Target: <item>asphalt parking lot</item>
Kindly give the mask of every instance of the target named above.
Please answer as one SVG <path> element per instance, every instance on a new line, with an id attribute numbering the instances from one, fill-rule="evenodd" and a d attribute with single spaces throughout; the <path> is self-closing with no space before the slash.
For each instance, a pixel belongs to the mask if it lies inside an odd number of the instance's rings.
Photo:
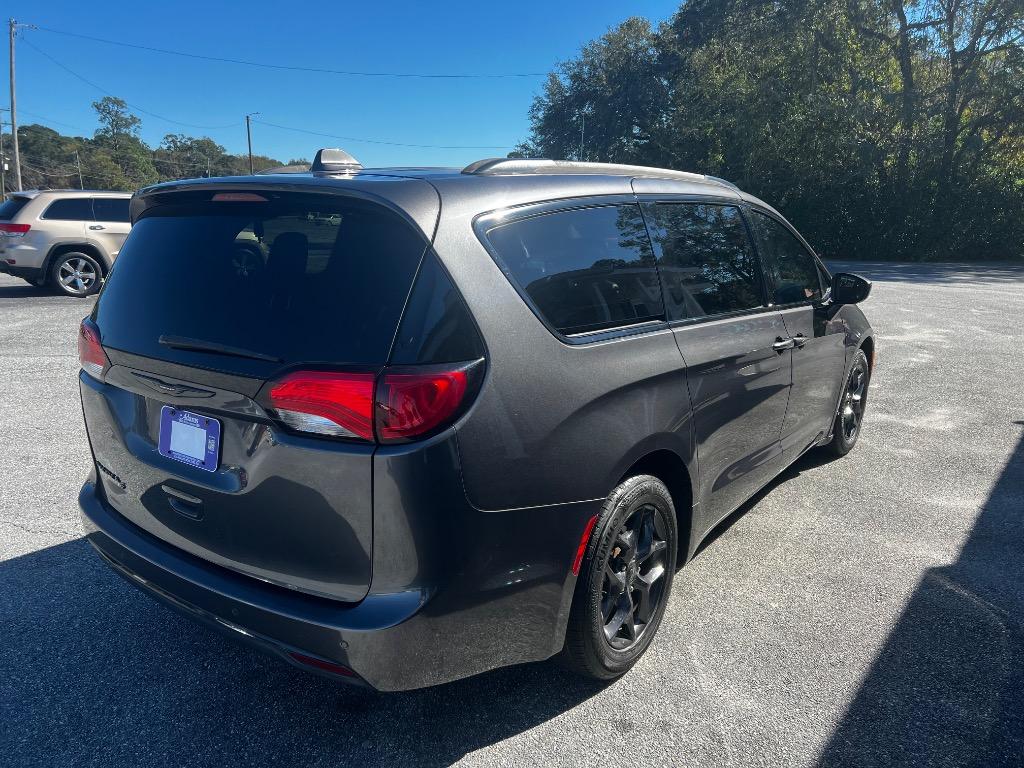
<path id="1" fill-rule="evenodd" d="M 551 663 L 508 669 L 434 689 L 381 697 L 312 677 L 229 643 L 150 600 L 109 571 L 82 539 L 75 497 L 88 469 L 88 450 L 77 397 L 75 327 L 92 302 L 52 296 L 0 275 L 0 764 L 11 766 L 370 765 L 993 766 L 1024 764 L 1024 267 L 858 265 L 853 268 L 877 281 L 865 308 L 878 333 L 878 359 L 862 441 L 848 458 L 830 462 L 807 456 L 724 524 L 691 564 L 680 572 L 664 624 L 652 649 L 628 676 L 606 687 L 578 681 Z"/>

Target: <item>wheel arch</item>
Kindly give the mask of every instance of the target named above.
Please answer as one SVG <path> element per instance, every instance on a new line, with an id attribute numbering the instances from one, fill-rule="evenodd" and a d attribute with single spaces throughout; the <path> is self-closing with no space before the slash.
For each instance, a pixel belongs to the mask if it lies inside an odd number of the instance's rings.
<path id="1" fill-rule="evenodd" d="M 859 348 L 864 351 L 868 361 L 869 374 L 873 373 L 875 365 L 875 343 L 873 335 L 867 335 L 862 341 Z"/>
<path id="2" fill-rule="evenodd" d="M 684 564 L 690 551 L 693 535 L 693 483 L 690 471 L 686 463 L 678 453 L 668 449 L 660 448 L 649 452 L 638 458 L 623 472 L 616 485 L 633 476 L 646 474 L 655 477 L 665 484 L 671 496 L 675 509 L 678 537 L 676 559 L 677 567 Z"/>
<path id="3" fill-rule="evenodd" d="M 93 245 L 85 242 L 74 242 L 72 243 L 58 243 L 51 248 L 44 263 L 43 273 L 47 280 L 56 259 L 69 252 L 80 252 L 91 256 L 97 260 L 103 271 L 102 278 L 109 274 L 112 265 L 110 260 L 100 249 Z"/>

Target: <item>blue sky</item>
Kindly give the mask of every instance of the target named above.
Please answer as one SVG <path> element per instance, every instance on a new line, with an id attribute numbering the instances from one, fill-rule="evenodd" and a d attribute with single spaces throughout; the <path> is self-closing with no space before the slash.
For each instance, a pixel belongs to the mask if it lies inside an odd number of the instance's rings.
<path id="1" fill-rule="evenodd" d="M 90 104 L 109 92 L 137 107 L 176 121 L 215 128 L 195 128 L 143 114 L 142 137 L 155 146 L 166 133 L 208 135 L 234 153 L 245 152 L 244 113 L 261 112 L 257 120 L 335 135 L 415 144 L 493 146 L 485 149 L 432 149 L 388 146 L 308 135 L 254 123 L 253 151 L 281 158 L 312 155 L 318 146 L 342 146 L 367 165 L 411 164 L 460 166 L 480 157 L 502 155 L 528 133 L 527 111 L 544 78 L 473 79 L 395 79 L 274 70 L 187 58 L 114 46 L 40 30 L 25 30 L 18 44 L 17 66 L 19 123 L 39 122 L 68 134 L 91 136 L 97 125 Z M 571 0 L 517 3 L 459 2 L 437 3 L 391 2 L 189 2 L 124 4 L 54 0 L 23 5 L 17 21 L 83 35 L 214 56 L 329 69 L 447 73 L 503 73 L 546 72 L 629 15 L 642 15 L 659 22 L 671 16 L 680 0 Z M 95 89 L 56 64 L 53 59 L 104 90 Z"/>

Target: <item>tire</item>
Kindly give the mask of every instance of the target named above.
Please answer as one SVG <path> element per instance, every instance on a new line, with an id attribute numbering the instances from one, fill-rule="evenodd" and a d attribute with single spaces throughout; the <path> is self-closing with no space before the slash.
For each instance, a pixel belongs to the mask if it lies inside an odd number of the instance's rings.
<path id="1" fill-rule="evenodd" d="M 50 269 L 50 286 L 57 292 L 66 296 L 79 297 L 86 297 L 95 294 L 100 288 L 103 275 L 103 269 L 97 260 L 92 256 L 83 252 L 66 252 L 56 257 Z"/>
<path id="2" fill-rule="evenodd" d="M 833 436 L 831 441 L 823 447 L 825 451 L 836 457 L 845 456 L 853 449 L 860 435 L 867 403 L 868 387 L 870 380 L 870 368 L 864 351 L 858 348 L 849 374 L 844 383 L 843 392 L 833 426 Z"/>
<path id="3" fill-rule="evenodd" d="M 564 664 L 580 674 L 597 680 L 612 680 L 626 673 L 649 647 L 660 625 L 670 594 L 675 570 L 678 536 L 674 506 L 667 487 L 655 477 L 640 474 L 626 480 L 613 491 L 603 506 L 588 543 L 574 594 L 562 657 Z"/>

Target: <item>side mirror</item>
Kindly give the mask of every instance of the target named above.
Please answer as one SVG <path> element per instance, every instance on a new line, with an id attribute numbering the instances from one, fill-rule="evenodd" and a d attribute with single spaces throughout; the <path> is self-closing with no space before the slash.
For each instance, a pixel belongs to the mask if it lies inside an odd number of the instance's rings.
<path id="1" fill-rule="evenodd" d="M 870 281 L 858 275 L 850 273 L 837 273 L 833 275 L 831 297 L 833 303 L 840 305 L 861 303 L 869 296 L 872 286 Z"/>

